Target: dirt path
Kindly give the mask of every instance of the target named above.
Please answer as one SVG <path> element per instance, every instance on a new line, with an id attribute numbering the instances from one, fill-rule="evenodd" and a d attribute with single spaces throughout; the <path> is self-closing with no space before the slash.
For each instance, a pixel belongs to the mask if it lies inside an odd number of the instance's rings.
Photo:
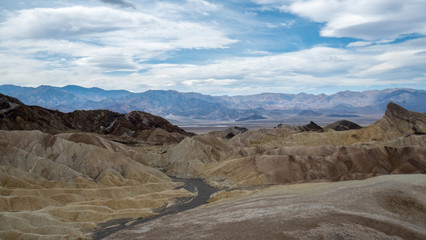
<path id="1" fill-rule="evenodd" d="M 189 191 L 198 193 L 196 197 L 190 198 L 180 199 L 179 203 L 173 206 L 166 208 L 159 208 L 154 211 L 159 213 L 158 215 L 146 218 L 133 219 L 129 218 L 111 220 L 105 223 L 99 224 L 99 229 L 96 229 L 92 236 L 93 239 L 96 240 L 102 239 L 112 234 L 121 230 L 125 229 L 144 223 L 157 219 L 164 216 L 174 214 L 198 207 L 199 206 L 207 203 L 207 201 L 210 197 L 210 195 L 218 191 L 218 189 L 212 187 L 207 184 L 201 179 L 188 179 L 174 178 L 174 181 L 179 182 L 185 182 L 183 188 Z"/>

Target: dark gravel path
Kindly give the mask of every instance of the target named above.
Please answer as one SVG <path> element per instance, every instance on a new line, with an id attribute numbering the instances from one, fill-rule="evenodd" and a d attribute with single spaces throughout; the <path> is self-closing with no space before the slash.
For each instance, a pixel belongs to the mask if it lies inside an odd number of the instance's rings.
<path id="1" fill-rule="evenodd" d="M 103 239 L 114 233 L 124 229 L 132 227 L 139 224 L 151 221 L 164 216 L 174 214 L 198 207 L 199 206 L 207 203 L 207 201 L 210 197 L 210 195 L 218 191 L 218 189 L 212 187 L 207 184 L 201 179 L 188 179 L 174 178 L 174 181 L 179 182 L 183 182 L 186 184 L 182 187 L 185 189 L 192 192 L 198 191 L 198 196 L 191 198 L 180 199 L 180 203 L 177 204 L 168 208 L 163 207 L 156 210 L 159 214 L 158 215 L 146 218 L 133 219 L 129 218 L 111 220 L 105 223 L 99 224 L 99 229 L 95 230 L 91 237 L 95 240 Z"/>

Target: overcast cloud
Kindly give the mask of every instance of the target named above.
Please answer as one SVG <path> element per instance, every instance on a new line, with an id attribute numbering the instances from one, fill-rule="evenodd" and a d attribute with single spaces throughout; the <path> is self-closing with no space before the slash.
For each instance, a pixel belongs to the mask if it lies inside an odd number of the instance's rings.
<path id="1" fill-rule="evenodd" d="M 150 89 L 172 89 L 180 91 L 192 91 L 218 95 L 226 94 L 233 95 L 266 92 L 323 92 L 328 93 L 344 90 L 382 89 L 392 87 L 406 87 L 426 89 L 426 2 L 419 0 L 396 1 L 392 0 L 351 1 L 347 0 L 257 0 L 250 2 L 192 0 L 182 1 L 93 0 L 89 1 L 27 1 L 19 3 L 7 3 L 0 6 L 0 84 L 12 84 L 24 86 L 54 85 L 61 86 L 72 84 L 110 89 L 124 89 L 138 92 Z"/>

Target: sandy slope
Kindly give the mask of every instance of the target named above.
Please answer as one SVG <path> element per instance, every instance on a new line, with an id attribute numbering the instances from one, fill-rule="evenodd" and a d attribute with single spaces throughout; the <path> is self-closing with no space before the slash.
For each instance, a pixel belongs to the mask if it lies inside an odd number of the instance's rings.
<path id="1" fill-rule="evenodd" d="M 56 136 L 38 131 L 0 131 L 0 200 L 0 239 L 26 239 L 30 238 L 49 239 L 57 239 L 61 237 L 90 237 L 90 230 L 99 223 L 118 218 L 130 218 L 147 217 L 155 214 L 153 210 L 178 198 L 189 196 L 189 192 L 183 189 L 175 190 L 180 184 L 171 181 L 169 177 L 157 170 L 139 162 L 142 157 L 124 145 L 112 142 L 93 134 L 79 133 L 73 133 L 61 134 Z"/>
<path id="2" fill-rule="evenodd" d="M 426 239 L 426 175 L 389 175 L 367 179 L 329 183 L 315 183 L 275 186 L 262 190 L 258 190 L 252 194 L 212 203 L 196 209 L 166 217 L 125 230 L 112 235 L 107 239 L 249 239 Z"/>

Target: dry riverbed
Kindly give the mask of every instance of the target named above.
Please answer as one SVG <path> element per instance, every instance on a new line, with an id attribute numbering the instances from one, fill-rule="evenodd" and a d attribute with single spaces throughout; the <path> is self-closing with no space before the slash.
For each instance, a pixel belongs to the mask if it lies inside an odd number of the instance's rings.
<path id="1" fill-rule="evenodd" d="M 113 220 L 100 224 L 91 237 L 96 240 L 105 238 L 116 232 L 133 227 L 134 227 L 143 223 L 149 222 L 159 218 L 165 216 L 182 212 L 206 204 L 212 194 L 218 191 L 218 189 L 212 187 L 207 184 L 201 179 L 184 179 L 176 178 L 175 181 L 180 182 L 184 182 L 183 188 L 195 194 L 196 196 L 182 199 L 178 199 L 172 206 L 163 206 L 155 211 L 159 214 L 151 217 L 135 219 L 130 218 L 118 219 Z"/>

